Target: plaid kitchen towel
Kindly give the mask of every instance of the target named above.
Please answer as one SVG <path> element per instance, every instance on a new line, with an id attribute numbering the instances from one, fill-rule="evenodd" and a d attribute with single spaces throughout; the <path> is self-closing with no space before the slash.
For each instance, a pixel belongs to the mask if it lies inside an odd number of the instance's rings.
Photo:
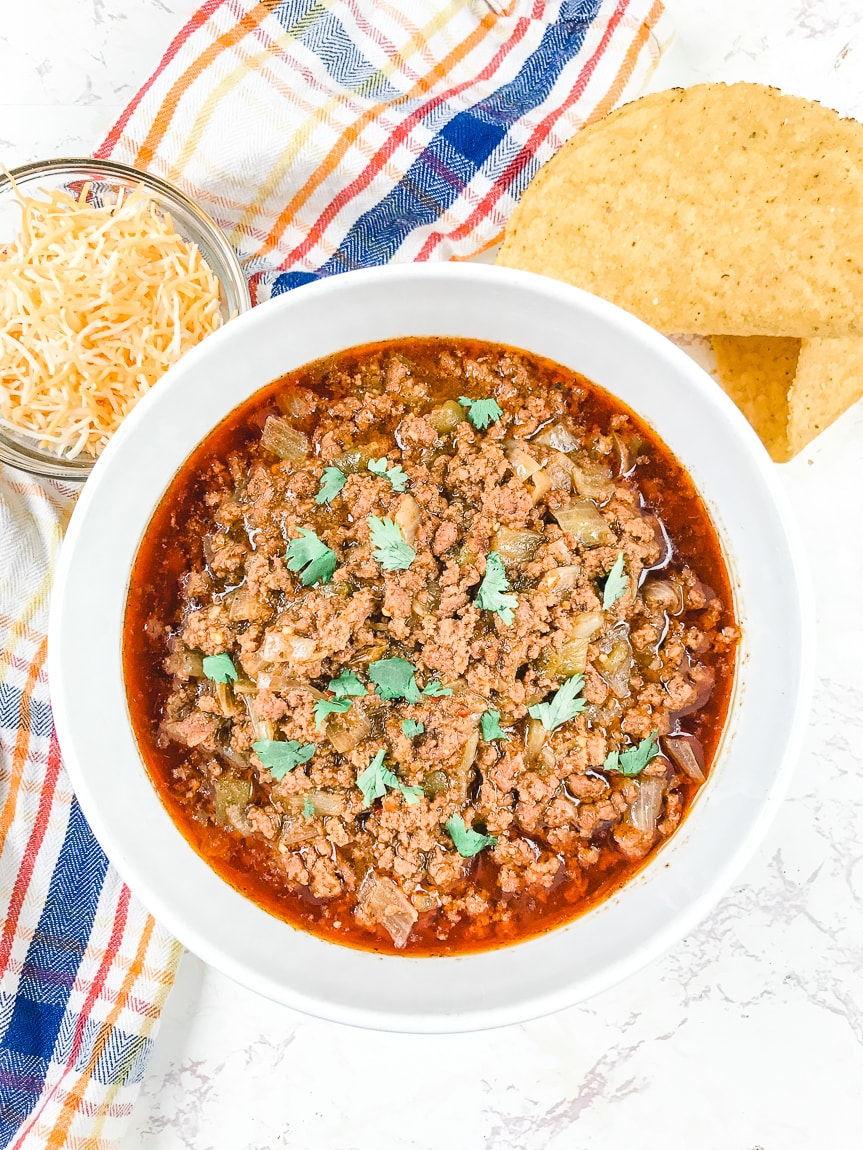
<path id="1" fill-rule="evenodd" d="M 97 153 L 148 169 L 178 183 L 216 218 L 240 252 L 256 302 L 323 275 L 395 260 L 466 259 L 498 240 L 509 212 L 539 166 L 584 123 L 638 93 L 659 55 L 667 32 L 660 0 L 288 0 L 258 4 L 242 0 L 207 0 L 171 43 L 156 71 L 132 101 Z M 0 1147 L 85 1149 L 117 1146 L 135 1098 L 159 1014 L 172 982 L 180 951 L 124 887 L 96 844 L 67 783 L 53 729 L 44 667 L 46 613 L 53 560 L 75 492 L 0 469 L 0 1102 Z"/>

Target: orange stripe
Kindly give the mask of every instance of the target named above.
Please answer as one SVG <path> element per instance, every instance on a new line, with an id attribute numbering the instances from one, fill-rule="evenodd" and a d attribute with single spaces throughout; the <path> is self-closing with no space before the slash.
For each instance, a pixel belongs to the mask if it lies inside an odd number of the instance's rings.
<path id="1" fill-rule="evenodd" d="M 0 854 L 3 849 L 7 835 L 15 814 L 17 797 L 23 777 L 30 740 L 30 702 L 35 685 L 47 655 L 47 638 L 43 638 L 30 667 L 21 697 L 20 708 L 20 719 L 13 753 L 10 783 L 3 809 L 0 813 Z"/>
<path id="2" fill-rule="evenodd" d="M 166 977 L 158 977 L 161 985 L 152 1001 L 151 1009 L 142 1022 L 139 1033 L 141 1039 L 147 1039 L 158 1021 L 164 1004 L 173 985 L 175 974 L 184 949 L 175 939 L 170 941 L 170 954 L 166 971 L 162 972 Z M 92 1132 L 81 1150 L 101 1150 L 103 1145 L 101 1138 L 104 1125 L 111 1113 L 111 1104 L 124 1083 L 125 1075 L 119 1072 L 107 1090 Z M 130 1052 L 129 1058 L 137 1058 L 137 1051 Z"/>
<path id="3" fill-rule="evenodd" d="M 156 921 L 149 915 L 139 940 L 134 959 L 124 979 L 115 1003 L 99 1030 L 93 1045 L 85 1070 L 80 1074 L 73 1088 L 65 1097 L 63 1107 L 45 1145 L 45 1150 L 63 1150 L 67 1133 L 98 1062 L 102 1055 L 120 1014 L 125 1007 L 135 983 L 143 968 L 145 956 Z"/>
<path id="4" fill-rule="evenodd" d="M 174 83 L 162 103 L 148 134 L 136 155 L 134 166 L 146 169 L 153 159 L 156 149 L 169 128 L 181 99 L 194 82 L 221 54 L 234 46 L 255 29 L 262 19 L 268 16 L 266 5 L 258 4 L 240 19 L 237 24 L 219 37 L 190 65 Z"/>
<path id="5" fill-rule="evenodd" d="M 265 34 L 258 34 L 264 45 L 256 54 L 242 56 L 239 63 L 221 79 L 206 97 L 195 115 L 189 131 L 178 153 L 171 162 L 168 171 L 168 177 L 176 182 L 180 179 L 184 168 L 188 163 L 222 101 L 232 91 L 252 72 L 267 79 L 280 97 L 284 98 L 284 91 L 279 91 L 278 86 L 269 69 L 262 66 L 274 56 L 274 49 L 283 50 L 283 46 L 297 40 L 296 24 L 275 39 Z M 328 10 L 336 0 L 317 0 L 319 6 Z M 241 212 L 248 214 L 251 206 L 247 202 L 240 208 Z M 300 22 L 302 31 L 306 31 L 306 22 Z"/>
<path id="6" fill-rule="evenodd" d="M 279 216 L 269 236 L 251 258 L 259 258 L 275 248 L 295 214 L 334 169 L 368 124 L 378 117 L 380 113 L 392 105 L 388 102 L 380 102 L 372 108 L 367 110 L 355 123 L 345 130 L 311 178 L 303 185 Z M 408 92 L 401 96 L 399 102 L 405 102 L 425 93 L 451 69 L 467 56 L 496 26 L 497 18 L 490 11 L 478 24 L 473 33 L 446 57 L 438 62 L 433 69 Z"/>

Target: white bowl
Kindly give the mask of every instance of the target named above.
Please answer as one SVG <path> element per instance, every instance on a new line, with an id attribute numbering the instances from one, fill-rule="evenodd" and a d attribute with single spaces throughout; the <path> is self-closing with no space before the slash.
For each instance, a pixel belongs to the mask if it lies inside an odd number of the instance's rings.
<path id="1" fill-rule="evenodd" d="M 812 627 L 801 554 L 773 466 L 750 427 L 717 385 L 682 352 L 646 325 L 603 300 L 549 279 L 487 266 L 441 264 L 393 267 L 329 278 L 273 300 L 228 324 L 186 355 L 132 412 L 101 457 L 76 507 L 60 557 L 50 621 L 50 675 L 55 720 L 67 768 L 86 817 L 110 859 L 151 912 L 192 951 L 239 982 L 291 1007 L 334 1020 L 394 1031 L 451 1032 L 516 1022 L 575 1003 L 631 974 L 672 945 L 710 910 L 760 841 L 784 793 L 804 727 L 812 663 Z M 394 337 L 425 335 L 471 337 L 513 345 L 577 370 L 620 398 L 648 421 L 690 472 L 713 517 L 729 565 L 743 637 L 730 715 L 713 770 L 682 826 L 644 870 L 615 895 L 574 922 L 521 944 L 456 958 L 412 958 L 359 951 L 321 940 L 267 914 L 227 885 L 186 843 L 149 782 L 130 727 L 121 671 L 121 633 L 130 569 L 143 532 L 167 485 L 196 444 L 242 400 L 287 371 L 340 349 Z"/>

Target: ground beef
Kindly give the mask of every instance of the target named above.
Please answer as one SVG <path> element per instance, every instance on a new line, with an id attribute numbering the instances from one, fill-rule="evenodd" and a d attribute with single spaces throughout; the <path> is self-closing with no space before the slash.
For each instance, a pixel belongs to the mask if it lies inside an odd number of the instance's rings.
<path id="1" fill-rule="evenodd" d="M 699 783 L 666 736 L 685 734 L 702 769 L 707 770 L 727 706 L 737 637 L 724 565 L 707 515 L 679 464 L 636 418 L 578 376 L 509 349 L 439 341 L 402 341 L 402 345 L 356 351 L 310 367 L 255 398 L 193 456 L 155 517 L 136 565 L 127 623 L 126 668 L 138 736 L 168 807 L 206 858 L 270 909 L 331 937 L 379 948 L 386 944 L 421 952 L 487 946 L 524 936 L 579 912 L 624 879 L 680 821 Z M 408 563 L 384 561 L 370 525 L 382 522 L 413 554 Z M 376 685 L 376 667 L 395 658 L 413 677 L 395 696 Z M 333 553 L 326 576 L 306 580 L 298 556 Z M 646 826 L 638 794 L 646 777 L 662 800 Z M 376 761 L 385 771 L 369 802 L 358 782 Z M 557 715 L 546 713 L 568 693 L 575 702 Z M 301 752 L 288 766 L 276 753 Z M 295 550 L 311 537 L 318 552 Z M 352 694 L 337 685 L 349 672 Z M 327 475 L 337 486 L 325 500 Z"/>

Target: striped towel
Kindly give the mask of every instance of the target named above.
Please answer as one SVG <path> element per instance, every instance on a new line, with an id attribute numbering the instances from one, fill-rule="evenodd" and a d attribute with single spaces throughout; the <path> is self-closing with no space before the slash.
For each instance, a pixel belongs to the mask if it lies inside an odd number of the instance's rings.
<path id="1" fill-rule="evenodd" d="M 585 122 L 638 92 L 658 57 L 666 33 L 660 0 L 287 0 L 254 5 L 245 0 L 208 0 L 173 40 L 156 71 L 133 100 L 98 152 L 169 177 L 205 206 L 230 236 L 244 263 L 256 303 L 317 277 L 392 260 L 467 259 L 496 241 L 516 200 L 540 165 Z M 0 469 L 0 1094 L 0 1149 L 116 1147 L 136 1095 L 162 1005 L 173 980 L 180 949 L 149 917 L 108 864 L 86 825 L 65 777 L 52 724 L 44 667 L 46 610 L 53 561 L 75 494 L 69 487 L 39 483 Z"/>

